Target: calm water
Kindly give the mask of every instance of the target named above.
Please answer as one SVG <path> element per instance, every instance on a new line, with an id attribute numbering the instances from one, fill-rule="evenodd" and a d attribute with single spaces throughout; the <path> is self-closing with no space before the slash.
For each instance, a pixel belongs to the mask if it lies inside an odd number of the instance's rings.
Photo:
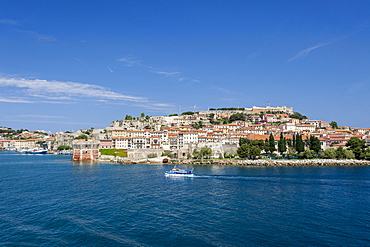
<path id="1" fill-rule="evenodd" d="M 163 171 L 168 170 L 173 166 L 161 165 L 73 164 L 68 156 L 38 155 L 24 155 L 0 151 L 0 245 L 5 246 L 370 246 L 370 167 L 274 167 L 194 166 L 197 176 L 193 178 L 165 178 Z"/>

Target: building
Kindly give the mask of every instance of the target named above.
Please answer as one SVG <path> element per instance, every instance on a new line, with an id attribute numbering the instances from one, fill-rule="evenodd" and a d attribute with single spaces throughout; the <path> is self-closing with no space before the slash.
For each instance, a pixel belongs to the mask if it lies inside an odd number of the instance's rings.
<path id="1" fill-rule="evenodd" d="M 73 151 L 73 155 L 72 160 L 75 161 L 93 161 L 98 159 L 99 157 L 99 141 L 93 140 L 74 140 L 72 144 Z"/>

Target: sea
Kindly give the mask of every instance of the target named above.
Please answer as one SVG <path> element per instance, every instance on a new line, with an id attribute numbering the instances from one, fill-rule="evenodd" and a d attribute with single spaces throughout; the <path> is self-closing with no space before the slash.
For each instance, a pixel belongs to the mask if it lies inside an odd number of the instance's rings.
<path id="1" fill-rule="evenodd" d="M 174 165 L 148 165 L 144 164 L 126 165 L 111 163 L 71 162 L 71 156 L 51 155 L 28 155 L 5 151 L 0 153 L 0 246 L 266 246 L 370 246 L 370 166 L 324 166 L 278 167 L 199 165 L 177 165 L 181 168 L 194 168 L 195 176 L 182 178 L 164 176 L 164 171 L 172 169 Z"/>

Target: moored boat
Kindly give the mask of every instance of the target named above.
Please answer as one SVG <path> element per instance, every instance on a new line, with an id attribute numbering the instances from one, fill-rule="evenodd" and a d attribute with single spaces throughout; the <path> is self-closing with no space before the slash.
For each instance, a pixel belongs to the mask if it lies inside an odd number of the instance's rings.
<path id="1" fill-rule="evenodd" d="M 47 154 L 48 152 L 48 150 L 42 149 L 35 149 L 29 152 L 31 154 Z"/>
<path id="2" fill-rule="evenodd" d="M 190 177 L 194 176 L 193 171 L 193 169 L 182 169 L 175 167 L 169 171 L 164 171 L 165 175 L 165 176 L 170 177 Z"/>

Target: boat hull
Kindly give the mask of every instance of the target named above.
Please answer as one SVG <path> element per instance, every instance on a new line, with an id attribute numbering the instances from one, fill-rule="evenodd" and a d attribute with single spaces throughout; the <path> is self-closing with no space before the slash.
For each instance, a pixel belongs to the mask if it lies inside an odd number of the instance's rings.
<path id="1" fill-rule="evenodd" d="M 177 173 L 173 173 L 166 171 L 165 172 L 165 176 L 168 177 L 192 177 L 195 175 L 191 173 L 192 174 L 185 174 Z"/>
<path id="2" fill-rule="evenodd" d="M 44 150 L 45 151 L 32 151 L 28 153 L 32 154 L 47 154 L 48 151 Z"/>

